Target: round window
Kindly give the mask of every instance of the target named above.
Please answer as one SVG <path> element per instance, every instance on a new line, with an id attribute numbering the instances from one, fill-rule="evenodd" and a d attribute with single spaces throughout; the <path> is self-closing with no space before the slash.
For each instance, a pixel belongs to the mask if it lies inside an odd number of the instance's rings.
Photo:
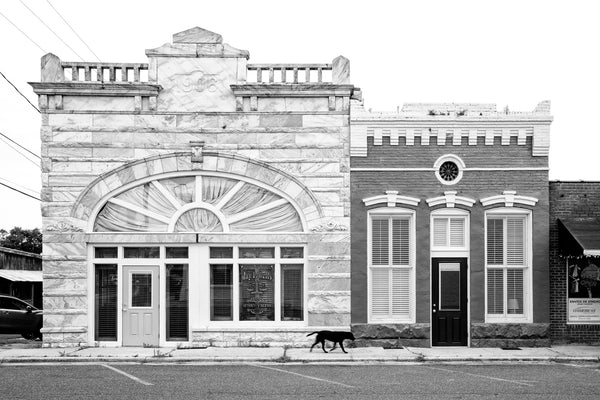
<path id="1" fill-rule="evenodd" d="M 441 179 L 447 182 L 452 182 L 458 177 L 459 173 L 459 167 L 454 162 L 450 161 L 445 161 L 439 168 L 439 175 Z"/>
<path id="2" fill-rule="evenodd" d="M 457 155 L 448 154 L 438 158 L 433 165 L 436 177 L 443 185 L 453 185 L 457 183 L 462 179 L 463 171 L 465 168 L 465 164 Z"/>

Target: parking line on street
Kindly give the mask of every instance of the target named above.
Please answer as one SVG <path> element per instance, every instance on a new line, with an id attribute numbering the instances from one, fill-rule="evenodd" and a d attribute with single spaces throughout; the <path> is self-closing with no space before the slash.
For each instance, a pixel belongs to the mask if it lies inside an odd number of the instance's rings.
<path id="1" fill-rule="evenodd" d="M 145 381 L 132 375 L 118 369 L 107 364 L 98 364 L 100 365 L 120 374 L 121 374 L 137 382 L 148 386 L 153 385 L 152 383 L 148 382 Z"/>
<path id="2" fill-rule="evenodd" d="M 254 364 L 250 363 L 249 365 L 259 368 L 262 368 L 277 371 L 286 373 L 303 377 L 309 379 L 325 382 L 342 386 L 349 388 L 356 388 L 353 386 L 349 385 L 338 382 L 306 375 L 282 369 L 270 367 L 262 365 Z"/>
<path id="3" fill-rule="evenodd" d="M 500 378 L 493 377 L 485 375 L 475 374 L 458 370 L 445 369 L 443 368 L 427 366 L 422 366 L 422 367 L 448 372 L 465 374 L 468 375 L 478 377 L 494 380 L 513 383 L 515 384 L 527 386 L 535 386 L 535 385 L 516 380 L 512 380 Z"/>

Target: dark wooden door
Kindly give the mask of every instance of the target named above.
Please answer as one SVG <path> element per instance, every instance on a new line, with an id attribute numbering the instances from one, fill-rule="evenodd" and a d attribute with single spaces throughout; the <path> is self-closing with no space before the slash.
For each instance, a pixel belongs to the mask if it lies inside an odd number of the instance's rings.
<path id="1" fill-rule="evenodd" d="M 467 307 L 467 258 L 432 258 L 432 346 L 466 346 L 468 342 Z"/>

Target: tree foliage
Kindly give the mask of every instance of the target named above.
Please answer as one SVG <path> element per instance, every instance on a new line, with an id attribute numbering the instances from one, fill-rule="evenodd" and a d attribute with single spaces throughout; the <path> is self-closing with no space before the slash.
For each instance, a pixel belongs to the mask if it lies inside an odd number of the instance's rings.
<path id="1" fill-rule="evenodd" d="M 0 229 L 0 246 L 19 250 L 39 254 L 42 252 L 42 234 L 38 228 L 32 229 L 23 229 L 20 227 L 14 227 L 8 233 L 5 229 Z"/>

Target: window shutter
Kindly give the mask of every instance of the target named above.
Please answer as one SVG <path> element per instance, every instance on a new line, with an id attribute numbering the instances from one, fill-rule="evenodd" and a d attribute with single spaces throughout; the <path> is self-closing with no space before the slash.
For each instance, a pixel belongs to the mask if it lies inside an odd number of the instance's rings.
<path id="1" fill-rule="evenodd" d="M 449 227 L 450 245 L 452 247 L 464 247 L 465 245 L 464 237 L 465 237 L 465 218 L 450 218 L 449 222 L 450 228 Z"/>
<path id="2" fill-rule="evenodd" d="M 392 235 L 393 239 L 392 246 L 392 265 L 408 265 L 410 261 L 410 255 L 409 221 L 406 219 L 392 219 Z"/>
<path id="3" fill-rule="evenodd" d="M 392 293 L 392 300 L 391 309 L 393 317 L 401 317 L 410 318 L 410 270 L 405 268 L 395 268 L 391 270 L 392 283 L 391 287 Z"/>
<path id="4" fill-rule="evenodd" d="M 373 265 L 389 265 L 389 223 L 388 219 L 372 219 L 372 230 L 371 234 L 372 238 L 371 255 Z"/>
<path id="5" fill-rule="evenodd" d="M 490 218 L 487 222 L 487 263 L 493 265 L 503 265 L 503 225 L 504 219 L 494 219 Z"/>
<path id="6" fill-rule="evenodd" d="M 433 247 L 447 247 L 447 226 L 448 218 L 434 218 L 433 223 Z"/>
<path id="7" fill-rule="evenodd" d="M 371 274 L 371 314 L 374 319 L 388 318 L 389 314 L 389 301 L 390 297 L 389 288 L 389 269 L 385 268 L 373 268 Z"/>
<path id="8" fill-rule="evenodd" d="M 524 231 L 524 220 L 521 218 L 507 218 L 506 222 L 507 224 L 507 265 L 525 265 L 525 254 Z"/>
<path id="9" fill-rule="evenodd" d="M 487 310 L 488 314 L 504 314 L 504 303 L 503 296 L 504 294 L 503 269 L 488 269 L 487 274 Z"/>
<path id="10" fill-rule="evenodd" d="M 523 314 L 523 309 L 524 305 L 523 303 L 524 295 L 523 297 L 524 281 L 524 269 L 507 269 L 507 314 Z"/>

